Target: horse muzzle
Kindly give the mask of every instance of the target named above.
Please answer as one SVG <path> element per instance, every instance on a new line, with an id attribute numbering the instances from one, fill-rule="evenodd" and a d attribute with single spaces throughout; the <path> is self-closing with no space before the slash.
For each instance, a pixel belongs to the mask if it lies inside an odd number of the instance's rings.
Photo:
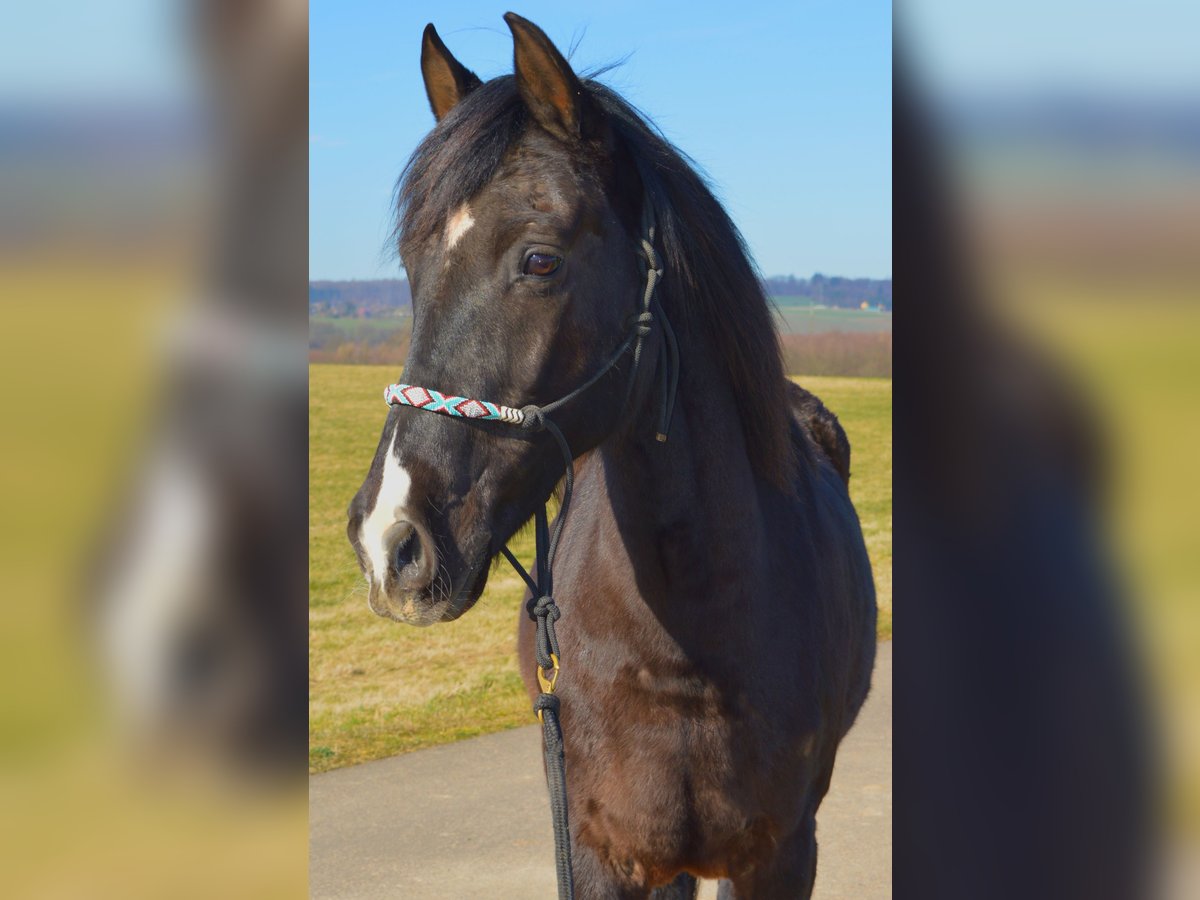
<path id="1" fill-rule="evenodd" d="M 439 565 L 435 542 L 423 526 L 400 520 L 389 532 L 389 563 L 383 579 L 371 576 L 368 599 L 370 608 L 379 616 L 403 623 L 422 627 L 455 620 L 475 604 L 486 583 L 486 559 L 475 563 L 456 583 L 452 582 L 445 566 Z"/>

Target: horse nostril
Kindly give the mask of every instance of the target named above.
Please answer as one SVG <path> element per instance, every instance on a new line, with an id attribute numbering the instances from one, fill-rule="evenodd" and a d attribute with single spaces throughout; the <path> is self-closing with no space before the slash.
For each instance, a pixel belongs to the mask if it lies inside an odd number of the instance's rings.
<path id="1" fill-rule="evenodd" d="M 406 531 L 399 536 L 393 555 L 394 564 L 398 573 L 402 573 L 407 568 L 411 566 L 419 566 L 421 559 L 421 542 L 415 528 L 405 523 Z"/>
<path id="2" fill-rule="evenodd" d="M 401 519 L 395 521 L 385 534 L 385 550 L 390 579 L 388 589 L 404 592 L 418 592 L 428 588 L 433 579 L 436 557 L 431 538 L 420 524 Z"/>

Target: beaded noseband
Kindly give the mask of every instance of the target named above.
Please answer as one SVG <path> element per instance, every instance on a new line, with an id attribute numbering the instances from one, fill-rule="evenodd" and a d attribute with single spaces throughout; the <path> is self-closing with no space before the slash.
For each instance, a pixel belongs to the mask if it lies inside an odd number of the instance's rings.
<path id="1" fill-rule="evenodd" d="M 666 442 L 678 383 L 679 358 L 676 337 L 653 293 L 664 273 L 654 244 L 656 228 L 652 202 L 647 194 L 643 200 L 641 251 L 645 285 L 639 312 L 630 319 L 631 331 L 603 365 L 585 383 L 552 403 L 518 408 L 463 396 L 448 395 L 430 388 L 402 383 L 390 384 L 383 393 L 388 406 L 403 406 L 469 421 L 495 421 L 533 432 L 549 431 L 562 453 L 564 464 L 564 487 L 558 518 L 550 530 L 544 504 L 535 515 L 535 580 L 505 545 L 500 551 L 532 592 L 526 611 L 538 626 L 535 643 L 536 673 L 541 692 L 533 707 L 543 728 L 547 780 L 552 806 L 560 898 L 573 896 L 562 734 L 558 719 L 559 699 L 555 693 L 560 667 L 559 648 L 554 626 L 561 613 L 553 600 L 552 565 L 573 493 L 573 457 L 566 439 L 548 416 L 589 389 L 617 365 L 626 352 L 633 349 L 633 363 L 623 405 L 629 403 L 642 357 L 644 342 L 658 320 L 662 351 L 658 361 L 662 390 L 657 441 Z"/>
<path id="2" fill-rule="evenodd" d="M 457 396 L 447 396 L 438 391 L 401 383 L 388 385 L 384 393 L 385 402 L 391 405 L 403 405 L 430 412 L 439 412 L 449 416 L 484 421 L 499 421 L 515 425 L 523 425 L 525 416 L 522 410 L 475 399 Z"/>

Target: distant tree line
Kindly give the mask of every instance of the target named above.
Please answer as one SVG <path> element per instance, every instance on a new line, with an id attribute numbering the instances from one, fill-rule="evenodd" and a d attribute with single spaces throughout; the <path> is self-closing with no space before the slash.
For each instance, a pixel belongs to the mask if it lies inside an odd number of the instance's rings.
<path id="1" fill-rule="evenodd" d="M 386 279 L 388 280 L 314 281 L 309 282 L 310 316 L 324 316 L 340 318 L 370 318 L 393 317 L 406 314 L 411 310 L 411 293 L 408 281 L 404 279 Z"/>
<path id="2" fill-rule="evenodd" d="M 846 308 L 859 308 L 864 302 L 873 307 L 880 307 L 888 311 L 892 311 L 892 279 L 845 278 L 836 276 L 830 277 L 817 273 L 810 280 L 793 276 L 774 276 L 763 280 L 769 296 L 796 296 L 809 298 L 815 303 L 824 306 Z"/>

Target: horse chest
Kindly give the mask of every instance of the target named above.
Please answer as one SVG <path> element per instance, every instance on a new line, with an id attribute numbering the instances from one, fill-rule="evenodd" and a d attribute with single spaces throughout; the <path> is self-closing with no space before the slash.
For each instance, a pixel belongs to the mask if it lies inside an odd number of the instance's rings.
<path id="1" fill-rule="evenodd" d="M 712 684 L 694 677 L 666 678 L 639 667 L 609 687 L 622 695 L 618 718 L 573 723 L 568 734 L 568 775 L 573 819 L 577 820 L 579 837 L 634 883 L 656 884 L 685 869 L 707 877 L 720 877 L 751 867 L 768 856 L 802 797 L 800 771 L 780 772 L 780 758 L 768 759 L 740 738 L 747 724 L 741 710 L 729 710 L 729 700 Z M 779 802 L 790 792 L 793 800 Z"/>

